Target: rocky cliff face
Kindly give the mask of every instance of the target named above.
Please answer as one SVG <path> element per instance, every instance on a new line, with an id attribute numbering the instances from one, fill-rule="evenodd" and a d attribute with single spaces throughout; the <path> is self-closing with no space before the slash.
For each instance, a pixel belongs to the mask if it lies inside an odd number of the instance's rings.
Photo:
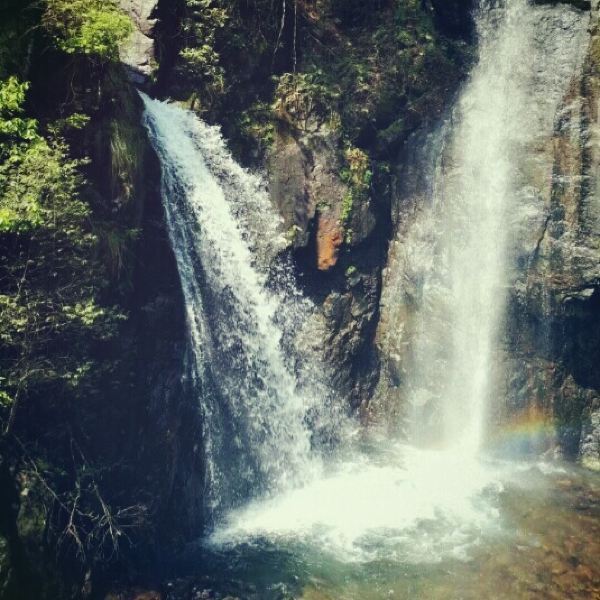
<path id="1" fill-rule="evenodd" d="M 119 4 L 124 12 L 130 16 L 133 26 L 132 33 L 123 45 L 120 54 L 121 60 L 128 72 L 131 81 L 135 84 L 141 85 L 145 83 L 152 74 L 157 65 L 154 39 L 156 22 L 155 16 L 158 8 L 158 0 L 120 0 Z"/>
<path id="2" fill-rule="evenodd" d="M 303 5 L 297 25 L 299 39 L 312 39 L 299 55 L 292 53 L 291 22 L 285 21 L 279 54 L 240 60 L 226 44 L 219 48 L 229 77 L 235 82 L 253 81 L 238 95 L 231 89 L 202 113 L 208 120 L 221 123 L 243 163 L 264 169 L 273 201 L 281 213 L 301 283 L 321 308 L 326 326 L 319 344 L 333 368 L 336 389 L 369 421 L 382 421 L 401 429 L 404 401 L 403 382 L 411 361 L 406 348 L 415 331 L 414 307 L 418 294 L 418 276 L 409 265 L 428 241 L 426 206 L 439 164 L 434 163 L 444 134 L 438 123 L 450 106 L 468 62 L 466 55 L 449 64 L 446 56 L 472 41 L 471 4 L 429 2 L 416 30 L 402 40 L 398 54 L 387 62 L 365 57 L 374 34 L 384 38 L 389 33 L 382 24 L 395 14 L 387 9 L 356 24 L 349 13 L 338 19 L 317 2 Z M 497 407 L 495 419 L 502 423 L 523 415 L 556 425 L 558 445 L 568 457 L 579 457 L 588 467 L 597 465 L 600 411 L 594 365 L 598 362 L 598 321 L 599 157 L 598 145 L 599 59 L 597 21 L 598 7 L 591 9 L 592 32 L 581 73 L 572 81 L 556 115 L 553 135 L 532 149 L 530 176 L 538 191 L 538 205 L 511 297 L 505 351 L 499 358 L 498 378 L 508 400 Z M 193 407 L 181 387 L 181 374 L 175 367 L 167 378 L 148 376 L 152 407 L 150 421 L 161 423 L 159 437 L 164 436 L 170 467 L 163 498 L 181 498 L 175 514 L 184 515 L 193 532 L 200 524 L 201 443 L 192 424 Z M 137 29 L 123 57 L 135 82 L 149 82 L 155 51 L 151 37 L 167 22 L 154 23 L 153 17 L 166 11 L 154 2 L 122 4 L 131 13 Z M 330 53 L 345 47 L 356 62 L 374 60 L 360 90 L 353 78 L 336 88 L 327 77 L 281 81 L 275 90 L 269 83 L 271 68 L 311 73 L 316 60 L 324 69 Z M 163 316 L 182 301 L 172 290 L 140 301 L 142 330 L 162 330 Z M 177 60 L 171 51 L 171 63 L 162 64 L 157 87 L 161 94 L 186 97 L 191 88 L 177 73 Z M 394 98 L 379 78 L 396 76 L 401 68 L 413 79 L 401 98 Z M 174 366 L 183 357 L 181 334 L 175 334 L 175 346 L 155 350 Z M 411 72 L 422 56 L 426 36 L 436 36 L 425 70 Z M 157 203 L 147 239 L 165 235 L 159 227 L 162 215 Z M 554 445 L 553 436 L 528 442 L 538 452 Z M 343 113 L 346 103 L 365 107 L 361 116 Z M 287 52 L 297 64 L 287 64 L 281 55 Z M 342 96 L 351 90 L 360 96 L 350 100 Z M 250 34 L 245 28 L 234 30 L 241 37 Z M 174 22 L 185 14 L 170 11 Z M 442 99 L 433 103 L 431 93 Z"/>
<path id="3" fill-rule="evenodd" d="M 370 193 L 358 199 L 356 205 L 349 207 L 352 192 L 349 183 L 340 176 L 343 170 L 343 146 L 339 133 L 327 124 L 311 117 L 306 130 L 293 132 L 283 124 L 278 130 L 267 162 L 271 196 L 282 214 L 302 281 L 310 295 L 321 305 L 326 325 L 326 333 L 320 344 L 336 375 L 336 388 L 356 406 L 372 386 L 369 371 L 373 366 L 368 353 L 378 313 L 379 277 L 384 245 L 382 239 L 373 239 L 373 233 L 379 226 Z"/>
<path id="4" fill-rule="evenodd" d="M 509 335 L 507 342 L 512 354 L 510 365 L 513 374 L 508 383 L 511 410 L 539 411 L 555 424 L 559 450 L 567 457 L 579 460 L 588 467 L 600 469 L 600 383 L 597 366 L 600 359 L 599 325 L 600 321 L 600 117 L 598 109 L 600 101 L 600 40 L 598 24 L 598 2 L 591 8 L 590 35 L 582 68 L 573 80 L 556 116 L 553 134 L 540 152 L 551 166 L 551 171 L 545 173 L 543 222 L 535 230 L 527 265 L 513 292 L 511 312 L 508 317 Z"/>
<path id="5" fill-rule="evenodd" d="M 472 29 L 471 2 L 448 5 L 437 3 L 411 4 L 404 10 L 394 8 L 394 3 L 380 3 L 378 10 L 368 11 L 350 4 L 342 10 L 335 2 L 306 3 L 301 32 L 306 47 L 297 66 L 301 72 L 289 91 L 281 82 L 275 93 L 273 138 L 264 162 L 274 203 L 280 209 L 303 287 L 322 309 L 326 327 L 321 346 L 325 349 L 326 359 L 333 367 L 335 387 L 355 410 L 367 403 L 375 388 L 379 367 L 373 343 L 380 312 L 381 278 L 392 228 L 391 206 L 395 182 L 394 165 L 416 128 L 439 117 L 452 98 L 466 70 Z M 392 41 L 400 30 L 403 40 L 397 45 Z M 312 79 L 315 62 L 318 66 L 318 79 Z M 336 80 L 336 69 L 345 74 Z M 394 50 L 383 50 L 389 42 Z"/>

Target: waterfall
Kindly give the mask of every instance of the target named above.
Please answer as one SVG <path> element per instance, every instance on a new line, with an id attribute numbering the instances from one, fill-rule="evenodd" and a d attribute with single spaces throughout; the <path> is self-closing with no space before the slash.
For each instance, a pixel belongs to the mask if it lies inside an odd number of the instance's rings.
<path id="1" fill-rule="evenodd" d="M 518 274 L 518 266 L 532 256 L 531 237 L 537 238 L 547 213 L 543 192 L 551 183 L 552 162 L 544 152 L 571 77 L 583 58 L 587 23 L 582 13 L 568 6 L 537 6 L 522 0 L 482 0 L 477 14 L 479 57 L 448 121 L 432 137 L 435 147 L 420 154 L 432 157 L 434 168 L 427 194 L 400 218 L 399 234 L 391 247 L 382 305 L 389 355 L 402 353 L 404 398 L 412 409 L 412 447 L 391 439 L 361 439 L 345 445 L 323 466 L 317 446 L 321 427 L 334 427 L 331 393 L 318 375 L 325 369 L 300 340 L 305 326 L 315 321 L 314 307 L 296 290 L 290 269 L 281 257 L 285 244 L 262 181 L 234 163 L 217 129 L 207 126 L 189 111 L 145 97 L 145 124 L 162 166 L 162 195 L 168 228 L 186 302 L 195 385 L 204 422 L 203 440 L 207 471 L 207 497 L 214 511 L 222 510 L 209 542 L 221 546 L 265 538 L 311 540 L 350 560 L 372 560 L 394 555 L 410 561 L 443 556 L 476 542 L 481 529 L 496 521 L 497 509 L 487 500 L 502 488 L 493 470 L 479 458 L 490 409 L 498 394 L 495 381 L 509 291 Z"/>
<path id="2" fill-rule="evenodd" d="M 213 510 L 231 507 L 256 494 L 276 492 L 301 483 L 320 467 L 312 452 L 310 420 L 327 401 L 327 393 L 314 380 L 321 369 L 302 368 L 295 346 L 297 334 L 310 318 L 312 307 L 295 288 L 289 268 L 277 257 L 286 244 L 280 232 L 280 220 L 274 213 L 261 180 L 240 167 L 229 154 L 217 128 L 205 125 L 190 111 L 143 96 L 145 107 L 144 123 L 161 162 L 162 196 L 168 229 L 177 264 L 186 305 L 195 384 L 204 424 L 203 438 L 208 482 L 206 494 Z"/>
<path id="3" fill-rule="evenodd" d="M 582 13 L 570 7 L 534 6 L 526 0 L 481 1 L 477 15 L 479 58 L 445 128 L 444 143 L 437 156 L 433 190 L 412 228 L 400 234 L 405 238 L 396 242 L 406 248 L 404 258 L 391 264 L 392 272 L 384 296 L 387 305 L 398 304 L 405 281 L 413 281 L 414 330 L 408 343 L 405 393 L 412 410 L 412 437 L 416 443 L 433 443 L 458 450 L 461 455 L 475 456 L 483 444 L 490 410 L 499 393 L 494 384 L 509 288 L 514 280 L 518 260 L 527 254 L 528 238 L 544 216 L 540 190 L 550 178 L 551 166 L 535 148 L 551 135 L 557 109 L 582 58 L 586 20 Z M 542 174 L 538 189 L 531 182 L 535 172 Z"/>

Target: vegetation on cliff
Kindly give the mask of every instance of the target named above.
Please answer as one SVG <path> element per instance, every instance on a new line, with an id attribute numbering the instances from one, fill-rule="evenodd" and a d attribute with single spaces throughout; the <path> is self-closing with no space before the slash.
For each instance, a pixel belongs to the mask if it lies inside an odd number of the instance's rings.
<path id="1" fill-rule="evenodd" d="M 140 113 L 118 65 L 118 45 L 131 32 L 130 18 L 118 9 L 116 2 L 49 0 L 45 2 L 10 3 L 1 10 L 0 41 L 0 310 L 0 597 L 62 596 L 71 581 L 78 582 L 80 596 L 88 588 L 97 565 L 105 569 L 130 544 L 133 532 L 144 529 L 147 508 L 131 500 L 110 482 L 125 465 L 118 465 L 107 432 L 126 409 L 115 406 L 120 386 L 127 386 L 127 357 L 119 358 L 126 322 L 128 286 L 133 264 L 123 265 L 134 241 L 139 212 L 132 202 L 140 193 L 140 137 L 133 132 Z M 60 565 L 59 577 L 52 576 L 53 565 Z"/>
<path id="2" fill-rule="evenodd" d="M 362 147 L 377 147 L 383 152 L 402 139 L 424 119 L 436 118 L 444 108 L 447 94 L 452 93 L 469 59 L 470 20 L 464 18 L 470 4 L 455 9 L 462 17 L 462 31 L 449 33 L 436 25 L 438 3 L 386 0 L 370 3 L 329 0 L 281 1 L 259 0 L 250 6 L 243 2 L 219 0 L 187 0 L 180 12 L 181 28 L 175 42 L 180 48 L 175 69 L 165 75 L 170 93 L 193 99 L 195 108 L 205 117 L 223 122 L 229 137 L 238 138 L 250 129 L 241 125 L 241 121 L 284 121 L 301 130 L 309 115 L 329 118 L 337 112 L 344 137 Z"/>
<path id="3" fill-rule="evenodd" d="M 129 17 L 120 10 L 115 0 L 46 0 L 42 21 L 43 25 L 53 36 L 55 42 L 61 50 L 69 54 L 82 54 L 96 57 L 103 60 L 117 60 L 119 44 L 131 33 L 132 25 Z"/>

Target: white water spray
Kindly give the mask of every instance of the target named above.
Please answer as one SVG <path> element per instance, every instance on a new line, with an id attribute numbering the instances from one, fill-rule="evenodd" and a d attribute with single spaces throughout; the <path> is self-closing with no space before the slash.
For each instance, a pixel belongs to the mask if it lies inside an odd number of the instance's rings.
<path id="1" fill-rule="evenodd" d="M 143 96 L 145 107 L 145 124 L 162 165 L 162 193 L 168 227 L 184 293 L 201 410 L 203 414 L 209 496 L 215 509 L 219 504 L 232 506 L 249 497 L 283 490 L 311 478 L 318 464 L 311 451 L 311 432 L 306 422 L 310 415 L 327 398 L 322 388 L 303 386 L 291 337 L 300 329 L 309 316 L 311 308 L 292 285 L 290 276 L 284 267 L 268 269 L 274 258 L 284 247 L 279 225 L 261 181 L 241 168 L 231 158 L 217 129 L 204 124 L 191 112 Z"/>
<path id="2" fill-rule="evenodd" d="M 419 282 L 417 322 L 408 377 L 408 396 L 413 408 L 412 431 L 414 442 L 438 445 L 460 456 L 477 456 L 484 441 L 488 409 L 495 399 L 494 378 L 497 354 L 509 288 L 513 279 L 515 257 L 522 237 L 530 234 L 523 228 L 541 213 L 535 190 L 526 184 L 528 155 L 540 139 L 550 136 L 558 104 L 565 94 L 582 54 L 585 18 L 581 12 L 568 8 L 534 7 L 525 0 L 507 0 L 503 3 L 482 0 L 477 20 L 479 59 L 454 111 L 441 162 L 437 169 L 429 214 L 407 238 L 413 254 L 407 268 Z"/>

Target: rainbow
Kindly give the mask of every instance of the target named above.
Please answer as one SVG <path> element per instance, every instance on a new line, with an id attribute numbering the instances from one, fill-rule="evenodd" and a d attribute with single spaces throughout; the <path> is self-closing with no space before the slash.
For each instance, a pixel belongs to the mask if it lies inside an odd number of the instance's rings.
<path id="1" fill-rule="evenodd" d="M 488 439 L 489 444 L 493 449 L 503 450 L 524 451 L 529 452 L 533 451 L 538 452 L 548 449 L 554 445 L 556 438 L 555 420 L 547 413 L 536 407 L 531 407 L 515 416 L 492 431 Z"/>

